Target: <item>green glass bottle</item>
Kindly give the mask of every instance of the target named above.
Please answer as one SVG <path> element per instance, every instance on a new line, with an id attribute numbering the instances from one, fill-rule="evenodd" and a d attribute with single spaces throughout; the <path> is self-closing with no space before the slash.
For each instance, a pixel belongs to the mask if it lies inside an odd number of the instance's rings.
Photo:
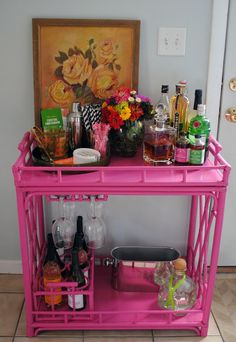
<path id="1" fill-rule="evenodd" d="M 207 119 L 206 114 L 206 106 L 202 104 L 199 104 L 197 110 L 197 115 L 191 119 L 188 130 L 188 137 L 190 141 L 190 144 L 195 144 L 195 135 L 201 135 L 204 140 L 205 144 L 206 150 L 207 151 L 209 135 L 210 135 L 210 121 Z"/>

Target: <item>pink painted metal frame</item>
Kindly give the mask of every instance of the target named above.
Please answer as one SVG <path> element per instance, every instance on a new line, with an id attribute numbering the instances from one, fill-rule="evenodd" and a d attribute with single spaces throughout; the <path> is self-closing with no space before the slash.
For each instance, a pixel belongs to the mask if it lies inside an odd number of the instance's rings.
<path id="1" fill-rule="evenodd" d="M 20 155 L 13 167 L 13 172 L 16 190 L 25 293 L 26 309 L 27 335 L 33 336 L 44 330 L 56 330 L 79 329 L 85 330 L 114 329 L 192 329 L 202 336 L 206 336 L 207 332 L 217 266 L 226 194 L 230 166 L 220 155 L 221 147 L 213 137 L 210 138 L 209 157 L 204 166 L 198 167 L 189 166 L 183 167 L 179 166 L 155 167 L 144 165 L 141 155 L 130 159 L 112 158 L 110 166 L 104 167 L 32 167 L 32 153 L 35 143 L 31 135 L 27 132 L 19 145 Z M 131 295 L 113 290 L 111 286 L 111 270 L 105 268 L 102 263 L 94 268 L 94 255 L 91 259 L 88 283 L 84 289 L 80 290 L 88 299 L 88 304 L 85 310 L 78 312 L 68 309 L 66 302 L 59 309 L 54 307 L 48 308 L 44 305 L 44 299 L 45 291 L 42 286 L 41 277 L 42 262 L 45 251 L 45 235 L 43 198 L 45 202 L 55 200 L 58 195 L 64 195 L 71 201 L 88 201 L 88 195 L 101 195 L 99 200 L 107 200 L 109 195 L 120 195 L 186 195 L 192 198 L 187 246 L 187 253 L 188 273 L 198 285 L 197 303 L 193 309 L 185 311 L 186 315 L 180 317 L 175 315 L 175 311 L 165 311 L 158 308 L 156 299 L 157 293 L 135 293 Z M 70 294 L 76 294 L 75 283 L 61 283 L 63 298 Z M 55 293 L 56 287 L 52 285 L 48 293 Z M 214 239 L 208 239 L 211 232 Z"/>

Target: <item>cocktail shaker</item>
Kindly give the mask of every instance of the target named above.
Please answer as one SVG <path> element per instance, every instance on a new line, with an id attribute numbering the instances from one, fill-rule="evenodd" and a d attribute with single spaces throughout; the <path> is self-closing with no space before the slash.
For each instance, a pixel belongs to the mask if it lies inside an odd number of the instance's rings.
<path id="1" fill-rule="evenodd" d="M 68 116 L 67 123 L 69 135 L 69 144 L 70 148 L 72 151 L 82 146 L 83 124 L 82 119 L 83 121 L 82 114 L 82 109 L 80 103 L 73 103 L 72 106 L 72 111 Z"/>

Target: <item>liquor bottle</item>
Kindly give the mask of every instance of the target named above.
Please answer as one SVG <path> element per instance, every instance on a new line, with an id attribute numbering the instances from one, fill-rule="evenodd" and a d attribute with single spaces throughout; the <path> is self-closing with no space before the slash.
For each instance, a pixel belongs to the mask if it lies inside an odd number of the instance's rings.
<path id="1" fill-rule="evenodd" d="M 190 143 L 188 138 L 187 137 L 187 133 L 184 132 L 180 132 L 179 138 L 177 139 L 175 149 L 175 164 L 178 165 L 187 165 L 189 164 L 190 150 Z"/>
<path id="2" fill-rule="evenodd" d="M 83 244 L 83 247 L 86 252 L 88 252 L 88 248 L 85 238 L 83 228 L 83 218 L 82 216 L 78 216 L 77 219 L 77 232 L 76 232 L 78 237 L 82 240 Z M 75 242 L 74 245 L 75 247 Z"/>
<path id="3" fill-rule="evenodd" d="M 170 165 L 174 158 L 174 154 L 175 138 L 176 130 L 172 127 L 165 124 L 166 120 L 166 116 L 162 113 L 158 112 L 154 116 L 154 122 L 151 124 L 145 125 L 145 132 L 143 144 L 143 159 L 148 163 L 154 165 Z"/>
<path id="4" fill-rule="evenodd" d="M 202 139 L 202 136 L 198 134 L 196 134 L 194 138 L 195 139 L 194 143 L 190 143 L 190 153 L 189 164 L 194 165 L 203 165 L 205 158 L 205 141 L 203 137 Z"/>
<path id="5" fill-rule="evenodd" d="M 176 129 L 177 135 L 178 136 L 180 132 L 186 129 L 186 122 L 189 109 L 189 100 L 185 94 L 186 90 L 186 81 L 180 81 L 176 86 L 176 94 L 170 98 L 170 124 Z"/>
<path id="6" fill-rule="evenodd" d="M 190 110 L 187 118 L 186 131 L 188 131 L 189 126 L 191 119 L 197 115 L 197 109 L 199 104 L 202 104 L 202 90 L 200 89 L 196 89 L 195 91 L 194 102 L 193 109 L 191 112 Z"/>
<path id="7" fill-rule="evenodd" d="M 70 280 L 77 283 L 77 289 L 78 289 L 86 285 L 86 283 L 84 275 L 79 264 L 78 253 L 78 251 L 75 247 L 72 252 L 72 260 L 71 275 Z M 68 306 L 73 309 L 78 310 L 82 310 L 85 308 L 86 304 L 86 297 L 84 294 L 80 293 L 78 294 L 68 294 Z"/>
<path id="8" fill-rule="evenodd" d="M 185 259 L 180 258 L 173 262 L 174 270 L 172 274 L 163 286 L 162 285 L 158 294 L 158 303 L 161 308 L 173 310 L 186 310 L 191 308 L 195 305 L 196 299 L 196 285 L 190 277 L 186 275 L 186 269 L 187 267 Z"/>
<path id="9" fill-rule="evenodd" d="M 61 270 L 63 270 L 65 266 L 61 259 L 60 258 L 57 251 L 53 241 L 53 238 L 52 233 L 49 233 L 47 236 L 47 252 L 46 256 L 44 260 L 44 265 L 48 262 L 56 262 L 59 266 Z"/>
<path id="10" fill-rule="evenodd" d="M 162 85 L 161 90 L 161 96 L 157 103 L 156 107 L 156 111 L 158 112 L 162 111 L 161 112 L 166 115 L 166 124 L 169 124 L 170 119 L 169 114 L 169 99 L 168 94 L 169 86 L 167 85 Z"/>
<path id="11" fill-rule="evenodd" d="M 208 140 L 210 133 L 210 121 L 207 119 L 206 114 L 206 106 L 202 104 L 199 104 L 197 110 L 197 115 L 190 120 L 188 131 L 188 137 L 190 141 L 191 144 L 194 144 L 195 140 L 195 135 L 201 135 L 204 141 L 206 149 L 207 149 L 208 145 Z"/>
<path id="12" fill-rule="evenodd" d="M 78 254 L 79 264 L 82 270 L 88 267 L 89 266 L 88 259 L 88 255 L 84 248 L 83 242 L 81 238 L 78 234 L 76 231 L 75 237 L 73 249 L 77 249 Z M 88 274 L 85 275 L 88 276 Z"/>
<path id="13" fill-rule="evenodd" d="M 172 262 L 164 261 L 160 261 L 156 263 L 156 264 L 154 272 L 154 283 L 159 286 L 163 286 L 168 280 L 173 272 L 173 266 Z"/>
<path id="14" fill-rule="evenodd" d="M 60 283 L 62 280 L 61 276 L 61 272 L 59 264 L 55 261 L 48 261 L 44 264 L 43 269 L 43 283 L 45 291 L 50 291 L 50 288 L 48 287 L 48 283 Z M 52 291 L 52 294 L 44 296 L 45 303 L 49 305 L 49 306 L 53 305 L 57 305 L 61 303 L 62 299 L 62 295 L 59 293 L 61 292 L 61 288 L 59 286 L 58 288 L 54 288 L 55 294 Z"/>

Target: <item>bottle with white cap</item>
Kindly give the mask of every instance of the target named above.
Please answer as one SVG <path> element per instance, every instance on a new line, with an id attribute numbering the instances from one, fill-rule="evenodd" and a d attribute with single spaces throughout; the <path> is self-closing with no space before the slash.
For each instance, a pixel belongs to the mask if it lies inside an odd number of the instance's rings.
<path id="1" fill-rule="evenodd" d="M 72 111 L 68 116 L 67 123 L 69 135 L 69 144 L 71 151 L 73 151 L 78 148 L 83 146 L 82 145 L 83 128 L 82 117 L 82 109 L 80 103 L 73 103 L 72 106 Z"/>
<path id="2" fill-rule="evenodd" d="M 206 114 L 206 106 L 203 104 L 198 104 L 197 111 L 197 115 L 190 120 L 188 131 L 188 137 L 190 141 L 190 145 L 195 143 L 195 136 L 197 135 L 201 135 L 202 139 L 204 139 L 205 147 L 207 153 L 208 141 L 210 133 L 210 121 L 207 119 Z"/>

